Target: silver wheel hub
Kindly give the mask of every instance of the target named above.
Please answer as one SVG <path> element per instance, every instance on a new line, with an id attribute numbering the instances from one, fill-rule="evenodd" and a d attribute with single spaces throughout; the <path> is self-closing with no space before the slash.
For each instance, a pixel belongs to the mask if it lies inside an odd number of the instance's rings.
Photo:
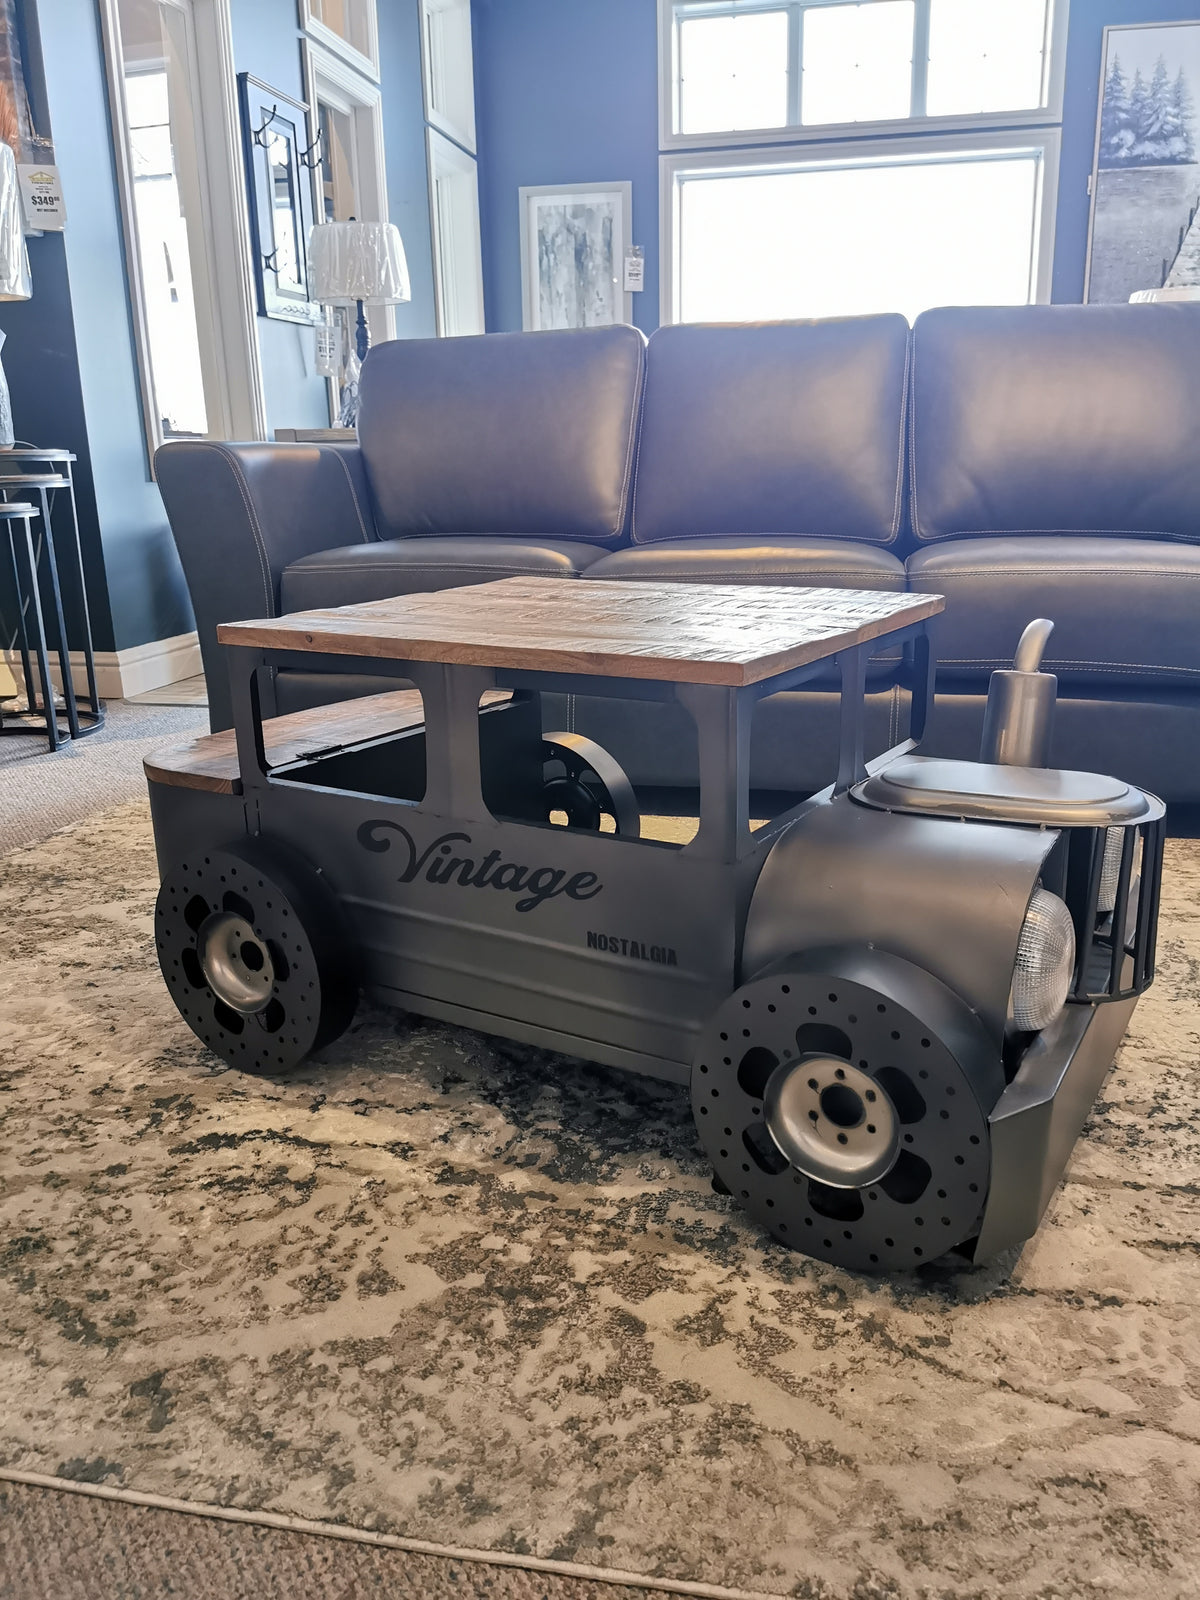
<path id="1" fill-rule="evenodd" d="M 216 997 L 238 1013 L 251 1016 L 265 1009 L 270 1001 L 275 982 L 274 966 L 268 949 L 248 922 L 234 911 L 218 911 L 207 918 L 198 930 L 197 948 L 203 974 Z"/>
<path id="2" fill-rule="evenodd" d="M 878 1082 L 843 1059 L 812 1054 L 795 1062 L 782 1064 L 772 1073 L 764 1091 L 763 1112 L 771 1137 L 792 1166 L 810 1178 L 837 1188 L 855 1188 L 880 1180 L 893 1166 L 899 1150 L 898 1118 L 886 1092 Z"/>

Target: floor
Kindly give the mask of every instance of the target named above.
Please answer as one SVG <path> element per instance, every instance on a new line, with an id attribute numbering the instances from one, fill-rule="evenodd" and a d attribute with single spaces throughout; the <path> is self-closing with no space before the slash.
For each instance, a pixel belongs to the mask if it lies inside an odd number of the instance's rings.
<path id="1" fill-rule="evenodd" d="M 645 1591 L 599 1582 L 397 1551 L 265 1527 L 235 1524 L 28 1485 L 0 1482 L 0 1600 L 93 1600 L 144 1600 L 148 1596 L 186 1593 L 200 1600 L 289 1600 L 302 1593 L 310 1600 L 366 1600 L 370 1595 L 405 1600 L 629 1600 Z M 40 841 L 61 828 L 144 794 L 143 759 L 149 752 L 207 731 L 203 678 L 178 683 L 126 701 L 109 701 L 104 729 L 51 755 L 42 739 L 26 733 L 0 738 L 0 854 Z"/>
<path id="2" fill-rule="evenodd" d="M 184 741 L 207 731 L 207 712 L 200 705 L 168 706 L 109 701 L 104 728 L 76 742 L 68 742 L 51 754 L 43 737 L 27 732 L 0 737 L 0 854 L 40 840 L 71 823 L 145 794 L 142 760 L 152 750 Z"/>
<path id="3" fill-rule="evenodd" d="M 303 1593 L 311 1600 L 358 1600 L 370 1596 L 506 1600 L 632 1600 L 638 1591 L 606 1583 L 386 1549 L 268 1527 L 222 1523 L 173 1511 L 112 1502 L 58 1490 L 0 1482 L 0 1600 L 70 1600 L 100 1594 L 119 1600 L 183 1593 L 223 1600 L 264 1600 Z M 133 701 L 109 702 L 107 726 L 100 732 L 51 756 L 33 736 L 0 737 L 0 853 L 43 839 L 64 826 L 143 794 L 142 758 L 155 747 L 181 741 L 207 730 L 204 708 L 184 683 Z M 1175 813 L 1172 833 L 1199 832 L 1195 815 Z"/>
<path id="4" fill-rule="evenodd" d="M 126 703 L 140 705 L 185 706 L 207 706 L 207 688 L 203 673 L 138 694 L 129 696 Z"/>
<path id="5" fill-rule="evenodd" d="M 152 1596 L 184 1595 L 197 1600 L 406 1600 L 647 1600 L 644 1589 L 377 1547 L 350 1541 L 190 1515 L 9 1482 L 0 1482 L 0 1600 L 148 1600 Z"/>

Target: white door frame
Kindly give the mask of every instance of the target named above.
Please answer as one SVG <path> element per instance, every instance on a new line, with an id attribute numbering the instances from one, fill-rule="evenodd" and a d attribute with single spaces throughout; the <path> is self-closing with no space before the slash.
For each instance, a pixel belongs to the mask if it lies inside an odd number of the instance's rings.
<path id="1" fill-rule="evenodd" d="M 327 48 L 314 37 L 308 37 L 302 43 L 305 97 L 309 105 L 309 139 L 314 145 L 319 133 L 318 100 L 326 102 L 350 117 L 354 127 L 361 220 L 388 221 L 388 199 L 380 84 L 367 78 L 340 55 Z M 366 307 L 366 313 L 373 340 L 394 339 L 396 326 L 394 306 Z M 319 166 L 313 168 L 314 214 L 319 222 L 325 218 Z"/>
<path id="2" fill-rule="evenodd" d="M 257 334 L 256 305 L 233 52 L 230 0 L 168 0 L 188 18 L 190 42 L 194 51 L 193 76 L 201 138 L 198 154 L 207 249 L 199 278 L 211 303 L 206 316 L 214 328 L 213 363 L 217 379 L 217 417 L 210 416 L 210 433 L 232 439 L 267 439 L 266 409 Z M 99 0 L 116 168 L 145 427 L 151 462 L 162 435 L 153 401 L 154 389 L 137 234 L 117 0 Z"/>
<path id="3" fill-rule="evenodd" d="M 476 159 L 431 125 L 426 128 L 430 215 L 434 263 L 436 331 L 440 337 L 485 332 L 485 322 L 477 164 Z M 466 179 L 473 187 L 472 236 L 467 250 L 463 251 L 461 238 L 457 252 L 447 253 L 447 239 L 442 225 L 441 184 L 455 179 Z M 465 296 L 460 292 L 468 275 L 470 296 L 477 310 L 476 325 L 465 328 L 459 325 L 458 314 Z"/>

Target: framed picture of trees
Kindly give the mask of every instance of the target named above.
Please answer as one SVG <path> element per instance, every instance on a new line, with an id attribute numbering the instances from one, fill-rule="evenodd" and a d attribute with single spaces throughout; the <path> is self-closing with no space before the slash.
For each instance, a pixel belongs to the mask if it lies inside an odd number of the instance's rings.
<path id="1" fill-rule="evenodd" d="M 1089 303 L 1123 303 L 1144 290 L 1200 288 L 1200 20 L 1170 23 L 1112 26 L 1105 28 L 1095 155 L 1091 185 L 1091 210 L 1085 300 Z"/>

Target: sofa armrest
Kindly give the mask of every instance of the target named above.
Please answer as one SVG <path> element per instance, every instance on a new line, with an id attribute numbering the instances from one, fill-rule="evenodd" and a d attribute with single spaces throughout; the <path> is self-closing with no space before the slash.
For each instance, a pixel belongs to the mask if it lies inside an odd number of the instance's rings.
<path id="1" fill-rule="evenodd" d="M 211 441 L 176 441 L 163 445 L 155 455 L 156 476 L 187 582 L 195 616 L 209 694 L 210 722 L 214 731 L 232 725 L 227 669 L 214 631 L 219 623 L 278 614 L 280 576 L 290 562 L 324 549 L 372 540 L 376 537 L 363 461 L 358 447 L 329 444 L 230 443 Z"/>

